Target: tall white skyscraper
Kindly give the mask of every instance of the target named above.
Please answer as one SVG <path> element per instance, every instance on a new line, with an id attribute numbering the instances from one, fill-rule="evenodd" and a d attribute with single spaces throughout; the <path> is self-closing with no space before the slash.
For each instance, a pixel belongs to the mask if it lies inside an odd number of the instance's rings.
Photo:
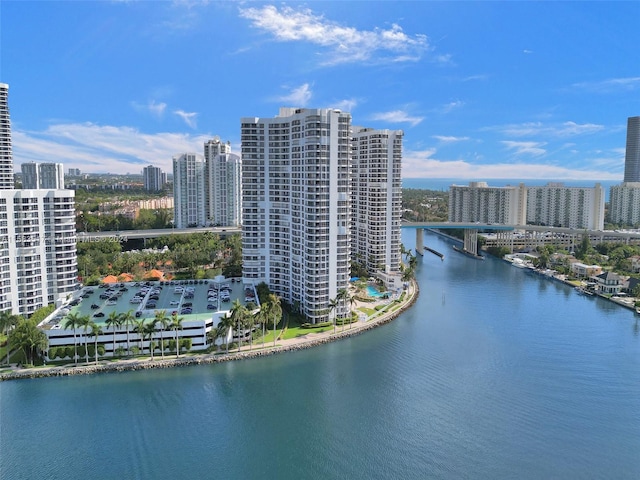
<path id="1" fill-rule="evenodd" d="M 59 189 L 14 189 L 10 121 L 7 103 L 8 86 L 0 83 L 0 311 L 9 310 L 13 313 L 28 316 L 39 308 L 64 299 L 70 293 L 77 289 L 77 266 L 74 191 Z"/>
<path id="2" fill-rule="evenodd" d="M 636 183 L 640 182 L 640 116 L 628 117 L 626 144 L 624 177 L 623 182 L 630 183 Z"/>
<path id="3" fill-rule="evenodd" d="M 402 210 L 402 192 L 401 173 L 403 132 L 399 130 L 377 130 L 368 128 L 354 127 L 351 144 L 352 164 L 352 208 L 351 247 L 353 261 L 360 263 L 372 273 L 378 270 L 388 273 L 398 272 L 400 267 L 400 226 Z"/>
<path id="4" fill-rule="evenodd" d="M 307 109 L 281 108 L 278 116 L 271 118 L 241 118 L 242 165 L 242 216 L 243 276 L 245 281 L 257 283 L 266 282 L 271 290 L 292 305 L 296 306 L 313 322 L 329 320 L 329 302 L 336 298 L 341 290 L 347 289 L 350 276 L 350 212 L 351 208 L 350 151 L 350 114 L 330 109 Z M 344 314 L 349 305 L 342 305 L 337 313 Z"/>
<path id="5" fill-rule="evenodd" d="M 604 214 L 605 196 L 603 187 L 598 183 L 593 187 L 568 187 L 561 183 L 551 183 L 544 186 L 527 187 L 527 223 L 530 224 L 584 229 L 599 230 L 604 228 Z"/>
<path id="6" fill-rule="evenodd" d="M 242 173 L 242 162 L 238 155 L 231 153 L 230 143 L 225 144 L 217 137 L 204 144 L 205 170 L 206 179 L 205 186 L 207 198 L 207 218 L 212 224 L 222 226 L 239 226 L 242 222 L 242 187 L 241 183 Z"/>
<path id="7" fill-rule="evenodd" d="M 64 172 L 62 163 L 46 163 L 26 162 L 21 165 L 22 177 L 22 189 L 64 189 Z"/>
<path id="8" fill-rule="evenodd" d="M 154 192 L 159 191 L 163 189 L 166 182 L 166 174 L 158 167 L 152 165 L 143 168 L 143 181 L 145 190 Z"/>
<path id="9" fill-rule="evenodd" d="M 0 189 L 14 189 L 14 176 L 12 154 L 11 127 L 8 102 L 8 95 L 9 85 L 4 83 L 0 83 Z"/>
<path id="10" fill-rule="evenodd" d="M 207 225 L 206 216 L 205 181 L 204 168 L 204 157 L 196 153 L 186 153 L 173 157 L 174 221 L 176 228 L 200 227 Z"/>
<path id="11" fill-rule="evenodd" d="M 470 182 L 468 186 L 452 185 L 449 190 L 449 221 L 456 222 L 474 222 L 519 225 L 524 225 L 526 221 L 527 201 L 525 184 L 517 186 L 491 187 L 485 182 Z"/>

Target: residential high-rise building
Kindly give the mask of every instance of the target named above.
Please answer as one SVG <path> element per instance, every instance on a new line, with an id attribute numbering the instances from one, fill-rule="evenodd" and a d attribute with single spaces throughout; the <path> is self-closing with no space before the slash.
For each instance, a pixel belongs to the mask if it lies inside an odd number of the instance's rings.
<path id="1" fill-rule="evenodd" d="M 11 309 L 13 313 L 28 316 L 39 308 L 63 299 L 78 288 L 76 245 L 74 190 L 47 190 L 43 189 L 17 190 L 0 190 L 0 218 L 4 218 L 4 227 L 0 229 L 0 311 Z"/>
<path id="2" fill-rule="evenodd" d="M 196 153 L 185 153 L 173 157 L 173 181 L 174 203 L 174 223 L 176 228 L 200 227 L 206 225 L 206 205 L 205 190 L 204 157 Z"/>
<path id="3" fill-rule="evenodd" d="M 625 157 L 625 166 L 623 183 L 636 183 L 640 182 L 640 116 L 628 117 L 627 128 L 626 146 Z"/>
<path id="4" fill-rule="evenodd" d="M 351 146 L 352 164 L 352 196 L 351 251 L 353 260 L 365 266 L 369 272 L 382 271 L 390 273 L 399 271 L 401 259 L 400 244 L 400 226 L 402 210 L 402 192 L 401 173 L 403 132 L 399 130 L 378 130 L 367 128 L 353 127 Z"/>
<path id="5" fill-rule="evenodd" d="M 551 183 L 544 186 L 527 187 L 527 224 L 597 230 L 604 228 L 604 212 L 605 196 L 603 187 L 597 182 L 594 187 L 568 187 L 561 183 Z"/>
<path id="6" fill-rule="evenodd" d="M 68 171 L 68 175 L 71 176 L 80 176 L 81 174 L 81 170 L 77 168 L 69 168 Z"/>
<path id="7" fill-rule="evenodd" d="M 205 170 L 205 189 L 207 197 L 207 219 L 212 224 L 222 226 L 239 226 L 242 222 L 242 186 L 241 182 L 242 176 L 242 162 L 238 155 L 231 153 L 230 143 L 223 143 L 216 137 L 204 144 Z"/>
<path id="8" fill-rule="evenodd" d="M 328 320 L 331 301 L 348 288 L 350 275 L 350 212 L 351 208 L 350 149 L 350 114 L 331 109 L 281 108 L 278 116 L 271 118 L 241 118 L 242 169 L 242 221 L 243 281 L 256 283 L 265 282 L 273 292 L 301 311 L 312 323 Z M 340 301 L 337 311 L 338 316 L 346 314 L 349 307 Z"/>
<path id="9" fill-rule="evenodd" d="M 449 190 L 449 221 L 456 222 L 471 222 L 522 225 L 526 224 L 527 200 L 527 190 L 523 183 L 518 186 L 491 187 L 485 182 L 470 182 L 468 186 L 452 185 Z"/>
<path id="10" fill-rule="evenodd" d="M 59 163 L 46 163 L 26 162 L 21 165 L 22 177 L 22 189 L 64 189 L 64 179 L 63 164 Z"/>
<path id="11" fill-rule="evenodd" d="M 616 225 L 640 226 L 640 182 L 625 182 L 620 185 L 610 186 L 609 217 L 610 222 Z"/>
<path id="12" fill-rule="evenodd" d="M 14 189 L 14 177 L 12 153 L 11 128 L 8 100 L 8 95 L 9 85 L 0 82 L 0 189 Z"/>
<path id="13" fill-rule="evenodd" d="M 143 177 L 144 189 L 153 192 L 162 190 L 167 182 L 166 177 L 166 173 L 159 168 L 152 165 L 143 168 Z"/>
<path id="14" fill-rule="evenodd" d="M 13 313 L 28 316 L 41 307 L 61 301 L 77 288 L 77 266 L 74 191 L 57 189 L 15 189 L 13 181 L 13 165 L 11 155 L 11 134 L 7 98 L 8 86 L 0 83 L 0 312 L 9 310 Z"/>

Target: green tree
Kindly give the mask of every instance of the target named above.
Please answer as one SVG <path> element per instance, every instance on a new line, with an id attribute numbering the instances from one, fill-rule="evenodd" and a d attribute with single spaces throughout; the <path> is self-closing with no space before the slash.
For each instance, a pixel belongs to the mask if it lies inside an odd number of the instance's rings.
<path id="1" fill-rule="evenodd" d="M 88 336 L 87 332 L 91 325 L 92 321 L 90 315 L 84 315 L 79 317 L 79 324 L 78 326 L 83 328 L 84 335 L 85 339 L 85 358 L 87 365 L 89 362 L 88 353 Z"/>
<path id="2" fill-rule="evenodd" d="M 11 313 L 11 310 L 7 310 L 0 312 L 0 332 L 8 335 L 11 329 L 15 327 L 21 318 L 18 316 Z M 7 364 L 9 364 L 10 358 L 10 349 L 7 340 Z"/>
<path id="3" fill-rule="evenodd" d="M 8 340 L 8 348 L 22 350 L 29 364 L 33 364 L 35 357 L 38 353 L 46 350 L 48 346 L 48 339 L 45 333 L 40 330 L 34 320 L 30 319 L 20 319 L 15 326 L 9 333 Z"/>
<path id="4" fill-rule="evenodd" d="M 337 310 L 339 303 L 339 301 L 337 297 L 333 299 L 330 299 L 329 304 L 329 312 L 330 316 L 333 312 L 333 320 L 334 334 L 336 333 L 337 317 Z"/>
<path id="5" fill-rule="evenodd" d="M 273 321 L 274 341 L 274 348 L 276 344 L 276 328 L 282 317 L 282 308 L 280 298 L 274 294 L 270 294 L 269 297 L 268 305 L 269 318 L 272 323 Z"/>
<path id="6" fill-rule="evenodd" d="M 91 331 L 90 336 L 94 337 L 94 343 L 95 341 L 94 348 L 95 362 L 97 365 L 98 359 L 98 337 L 104 333 L 102 329 L 99 325 L 92 321 L 91 320 L 90 325 Z"/>
<path id="7" fill-rule="evenodd" d="M 126 328 L 127 353 L 128 356 L 131 352 L 130 341 L 130 327 L 134 325 L 135 321 L 135 317 L 132 310 L 130 310 L 125 313 L 121 314 L 122 323 Z"/>
<path id="8" fill-rule="evenodd" d="M 222 317 L 221 317 L 217 326 L 219 336 L 224 337 L 225 341 L 225 348 L 227 354 L 229 350 L 229 333 L 233 327 L 233 320 L 230 315 L 226 314 Z"/>
<path id="9" fill-rule="evenodd" d="M 164 359 L 164 349 L 165 351 L 164 342 L 164 331 L 168 328 L 171 323 L 171 321 L 166 312 L 166 310 L 160 310 L 155 312 L 154 324 L 160 325 L 160 332 L 161 354 Z"/>
<path id="10" fill-rule="evenodd" d="M 237 332 L 238 338 L 238 351 L 241 351 L 242 342 L 241 332 L 244 337 L 244 331 L 246 323 L 247 313 L 248 313 L 246 307 L 241 303 L 239 299 L 235 299 L 233 303 L 230 311 L 232 320 Z"/>
<path id="11" fill-rule="evenodd" d="M 179 358 L 180 352 L 180 347 L 178 337 L 178 331 L 183 329 L 182 328 L 183 317 L 179 317 L 176 313 L 171 318 L 171 329 L 175 331 L 176 353 L 176 357 Z"/>
<path id="12" fill-rule="evenodd" d="M 72 313 L 67 316 L 63 327 L 65 330 L 69 329 L 73 329 L 74 341 L 74 362 L 77 366 L 78 361 L 77 342 L 77 336 L 76 331 L 81 325 L 81 318 L 82 318 L 80 314 L 76 312 L 77 313 Z"/>
<path id="13" fill-rule="evenodd" d="M 112 354 L 115 358 L 116 346 L 116 332 L 119 327 L 122 326 L 122 315 L 115 311 L 111 311 L 105 322 L 106 326 L 112 330 L 113 336 L 113 345 Z"/>

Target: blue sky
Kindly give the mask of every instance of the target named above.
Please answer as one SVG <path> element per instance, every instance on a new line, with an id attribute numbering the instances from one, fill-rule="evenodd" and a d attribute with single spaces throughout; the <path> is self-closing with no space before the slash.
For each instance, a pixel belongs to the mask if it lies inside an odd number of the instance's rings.
<path id="1" fill-rule="evenodd" d="M 299 3 L 175 1 L 1 1 L 0 6 L 0 82 L 9 83 L 15 170 L 23 161 L 58 161 L 86 172 L 137 173 L 151 163 L 171 172 L 171 156 L 188 150 L 202 153 L 204 141 L 216 135 L 229 142 L 238 153 L 241 116 L 273 117 L 281 106 L 332 107 L 351 112 L 354 125 L 404 130 L 403 177 L 490 179 L 623 180 L 626 117 L 640 115 L 640 2 L 403 2 L 323 1 Z"/>

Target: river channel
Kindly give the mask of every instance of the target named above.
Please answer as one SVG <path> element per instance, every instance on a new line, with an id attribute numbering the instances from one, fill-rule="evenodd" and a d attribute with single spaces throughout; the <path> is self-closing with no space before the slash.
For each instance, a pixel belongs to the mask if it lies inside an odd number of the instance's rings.
<path id="1" fill-rule="evenodd" d="M 474 260 L 452 250 L 449 241 L 428 233 L 424 243 L 446 255 L 444 261 L 429 253 L 419 260 L 417 279 L 422 293 L 414 306 L 393 322 L 361 335 L 312 349 L 250 360 L 210 365 L 82 376 L 0 382 L 0 477 L 4 479 L 241 479 L 375 479 L 450 478 L 455 479 L 640 478 L 640 316 L 604 300 L 581 296 L 565 285 L 531 274 L 496 259 Z M 414 232 L 403 231 L 404 245 L 412 246 Z"/>

